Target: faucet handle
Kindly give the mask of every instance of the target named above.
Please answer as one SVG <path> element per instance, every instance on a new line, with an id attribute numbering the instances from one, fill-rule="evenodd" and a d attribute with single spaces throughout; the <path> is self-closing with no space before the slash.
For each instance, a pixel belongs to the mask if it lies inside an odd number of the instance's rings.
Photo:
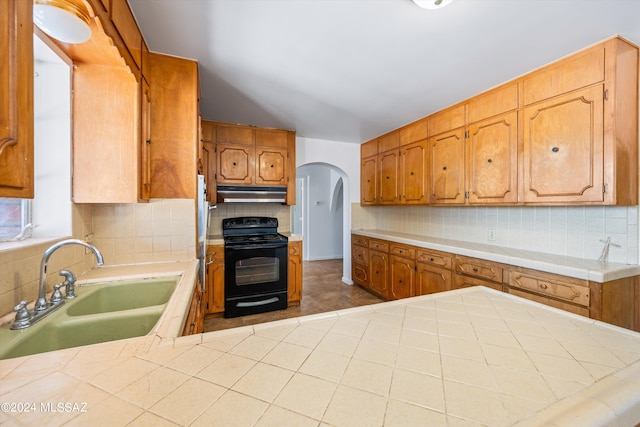
<path id="1" fill-rule="evenodd" d="M 59 275 L 65 278 L 64 284 L 62 285 L 66 287 L 66 292 L 65 299 L 71 299 L 76 297 L 75 291 L 75 287 L 76 277 L 74 273 L 68 270 L 60 270 Z"/>
<path id="2" fill-rule="evenodd" d="M 63 299 L 62 294 L 60 290 L 61 287 L 65 286 L 65 283 L 59 283 L 54 286 L 54 291 L 50 299 L 50 303 L 52 306 L 60 303 Z"/>
<path id="3" fill-rule="evenodd" d="M 20 303 L 13 308 L 13 311 L 16 312 L 15 321 L 21 321 L 26 320 L 31 318 L 31 313 L 26 307 L 28 302 L 26 300 L 22 300 Z"/>

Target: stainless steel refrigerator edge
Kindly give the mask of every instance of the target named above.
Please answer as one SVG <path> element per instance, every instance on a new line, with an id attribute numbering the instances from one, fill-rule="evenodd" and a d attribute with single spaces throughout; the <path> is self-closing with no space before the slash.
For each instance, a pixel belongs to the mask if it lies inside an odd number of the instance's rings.
<path id="1" fill-rule="evenodd" d="M 205 261 L 207 232 L 209 223 L 209 205 L 206 199 L 206 189 L 205 180 L 203 175 L 198 175 L 197 180 L 197 221 L 198 241 L 197 254 L 199 261 L 199 275 L 201 291 L 204 292 L 205 284 L 206 265 Z"/>

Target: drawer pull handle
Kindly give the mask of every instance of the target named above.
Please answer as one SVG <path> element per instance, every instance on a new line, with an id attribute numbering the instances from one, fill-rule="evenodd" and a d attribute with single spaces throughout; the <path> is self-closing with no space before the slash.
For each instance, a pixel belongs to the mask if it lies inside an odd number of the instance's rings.
<path id="1" fill-rule="evenodd" d="M 544 290 L 548 289 L 548 285 L 544 283 L 541 283 L 540 286 L 540 288 Z"/>

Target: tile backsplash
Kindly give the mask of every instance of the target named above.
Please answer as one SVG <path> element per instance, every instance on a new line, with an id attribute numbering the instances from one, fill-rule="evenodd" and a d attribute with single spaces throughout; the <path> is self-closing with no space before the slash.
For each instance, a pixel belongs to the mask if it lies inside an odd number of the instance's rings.
<path id="1" fill-rule="evenodd" d="M 487 244 L 554 254 L 585 259 L 598 259 L 604 247 L 603 241 L 611 236 L 611 243 L 621 246 L 610 246 L 608 261 L 637 265 L 639 258 L 638 243 L 638 206 L 576 207 L 435 207 L 413 206 L 363 207 L 355 202 L 352 206 L 352 228 L 369 228 Z M 490 230 L 495 230 L 495 240 L 488 240 Z"/>
<path id="2" fill-rule="evenodd" d="M 287 232 L 291 231 L 291 207 L 289 206 L 271 203 L 219 203 L 216 207 L 210 210 L 208 235 L 222 235 L 222 220 L 226 218 L 248 216 L 253 216 L 276 217 L 278 220 L 278 232 Z"/>
<path id="3" fill-rule="evenodd" d="M 89 233 L 93 233 L 93 242 L 104 256 L 105 265 L 128 264 L 137 263 L 194 259 L 196 255 L 195 203 L 193 199 L 153 199 L 149 203 L 139 204 L 73 204 L 72 214 L 73 238 L 84 239 Z M 0 245 L 0 303 L 0 315 L 11 312 L 12 308 L 22 299 L 32 301 L 36 299 L 39 279 L 40 263 L 45 250 L 56 240 L 53 239 L 34 239 L 29 242 Z M 62 269 L 69 269 L 78 275 L 95 266 L 95 257 L 91 254 L 86 254 L 84 248 L 77 246 L 67 246 L 57 251 L 51 258 L 47 270 L 47 282 L 49 291 L 58 280 L 58 272 Z"/>

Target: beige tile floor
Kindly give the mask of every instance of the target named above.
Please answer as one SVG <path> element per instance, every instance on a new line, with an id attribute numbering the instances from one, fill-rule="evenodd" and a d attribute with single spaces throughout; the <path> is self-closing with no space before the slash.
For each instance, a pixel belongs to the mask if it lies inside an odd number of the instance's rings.
<path id="1" fill-rule="evenodd" d="M 457 426 L 562 425 L 589 426 L 607 419 L 610 425 L 633 425 L 640 420 L 640 334 L 605 325 L 482 288 L 475 288 L 181 338 L 158 344 L 153 338 L 125 341 L 52 353 L 39 359 L 23 358 L 0 362 L 0 402 L 87 402 L 86 413 L 0 413 L 0 425 L 45 425 L 172 426 Z"/>

